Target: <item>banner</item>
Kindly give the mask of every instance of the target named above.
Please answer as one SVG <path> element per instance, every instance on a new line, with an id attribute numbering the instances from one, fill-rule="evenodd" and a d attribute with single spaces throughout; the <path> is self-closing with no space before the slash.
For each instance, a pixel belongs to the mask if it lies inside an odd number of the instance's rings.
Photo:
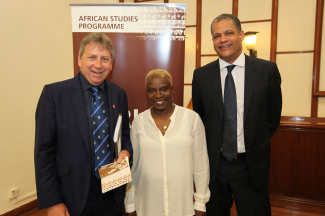
<path id="1" fill-rule="evenodd" d="M 112 40 L 115 50 L 115 58 L 113 64 L 113 68 L 107 79 L 125 89 L 128 97 L 128 102 L 131 122 L 136 115 L 150 107 L 147 98 L 145 88 L 145 78 L 147 73 L 152 70 L 158 68 L 167 70 L 171 75 L 173 79 L 173 102 L 178 105 L 183 106 L 184 66 L 185 37 L 186 19 L 186 10 L 187 4 L 71 4 L 72 29 L 73 41 L 74 69 L 75 76 L 79 72 L 78 59 L 79 46 L 82 39 L 91 32 L 103 32 Z"/>

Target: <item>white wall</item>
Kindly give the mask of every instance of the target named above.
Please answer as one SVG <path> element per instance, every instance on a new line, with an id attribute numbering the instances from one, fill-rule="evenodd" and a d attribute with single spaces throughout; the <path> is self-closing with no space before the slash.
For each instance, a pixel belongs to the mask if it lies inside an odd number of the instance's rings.
<path id="1" fill-rule="evenodd" d="M 0 96 L 1 105 L 0 124 L 1 149 L 0 154 L 0 215 L 24 204 L 36 199 L 36 195 L 15 204 L 8 196 L 10 189 L 19 188 L 21 198 L 36 192 L 33 155 L 35 126 L 35 109 L 44 84 L 51 83 L 73 77 L 73 58 L 71 24 L 70 3 L 118 3 L 118 0 L 98 0 L 94 1 L 80 0 L 13 0 L 9 1 L 3 0 L 0 4 L 0 27 L 1 31 L 0 38 L 0 59 L 1 63 Z"/>
<path id="2" fill-rule="evenodd" d="M 21 197 L 35 193 L 36 189 L 35 185 L 33 156 L 35 127 L 34 118 L 37 102 L 44 84 L 50 83 L 73 77 L 73 63 L 70 3 L 118 3 L 118 0 L 28 0 L 2 0 L 0 4 L 0 50 L 1 71 L 0 88 L 0 99 L 1 103 L 0 126 L 1 147 L 0 156 L 0 215 L 35 199 L 35 195 L 16 204 L 8 198 L 9 191 L 14 188 L 19 188 Z M 283 115 L 304 116 L 310 116 L 310 107 L 312 68 L 312 53 L 307 54 L 277 54 L 277 61 L 283 80 L 282 86 L 284 98 Z M 297 0 L 279 0 L 278 51 L 287 51 L 313 49 L 315 10 L 315 0 L 307 1 Z M 202 5 L 202 54 L 214 54 L 210 31 L 210 23 L 219 13 L 232 13 L 232 0 L 203 0 Z M 238 14 L 242 21 L 271 18 L 271 0 L 239 0 Z M 255 24 L 243 24 L 244 30 L 260 30 L 257 44 L 258 56 L 269 60 L 270 30 L 270 22 L 264 22 Z M 188 27 L 187 32 L 185 66 L 185 83 L 190 83 L 195 65 L 195 55 L 196 27 Z M 170 3 L 188 3 L 187 16 L 187 25 L 196 25 L 196 0 L 170 0 Z M 187 84 L 184 88 L 184 107 L 188 104 L 191 97 L 191 86 Z M 320 97 L 319 112 L 320 116 L 325 117 L 325 99 Z M 201 66 L 213 61 L 218 57 L 201 57 Z M 325 80 L 324 70 L 322 66 L 321 80 Z M 324 82 L 319 89 L 325 91 Z M 258 8 L 257 13 L 250 13 Z M 126 0 L 127 4 L 134 1 Z M 152 3 L 158 3 L 162 0 Z"/>

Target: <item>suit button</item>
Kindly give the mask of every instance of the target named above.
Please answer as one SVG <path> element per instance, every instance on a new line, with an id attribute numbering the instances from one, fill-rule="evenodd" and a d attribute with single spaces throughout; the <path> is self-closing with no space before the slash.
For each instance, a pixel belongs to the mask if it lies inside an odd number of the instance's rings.
<path id="1" fill-rule="evenodd" d="M 222 133 L 224 132 L 220 132 L 220 135 L 224 134 Z"/>

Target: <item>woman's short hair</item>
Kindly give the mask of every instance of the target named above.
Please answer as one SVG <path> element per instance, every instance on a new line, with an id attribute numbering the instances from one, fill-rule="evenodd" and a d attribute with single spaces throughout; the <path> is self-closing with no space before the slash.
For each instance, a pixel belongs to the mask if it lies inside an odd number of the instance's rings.
<path id="1" fill-rule="evenodd" d="M 152 79 L 150 78 L 157 76 L 161 76 L 165 77 L 170 85 L 171 87 L 172 85 L 172 78 L 170 74 L 165 70 L 161 69 L 156 69 L 151 71 L 146 75 L 145 82 L 145 88 L 146 90 L 148 86 L 148 82 Z"/>
<path id="2" fill-rule="evenodd" d="M 79 52 L 79 56 L 82 57 L 86 45 L 91 44 L 96 44 L 106 49 L 111 52 L 111 59 L 113 62 L 115 53 L 113 43 L 104 33 L 94 32 L 87 35 L 87 36 L 82 39 L 80 46 Z"/>

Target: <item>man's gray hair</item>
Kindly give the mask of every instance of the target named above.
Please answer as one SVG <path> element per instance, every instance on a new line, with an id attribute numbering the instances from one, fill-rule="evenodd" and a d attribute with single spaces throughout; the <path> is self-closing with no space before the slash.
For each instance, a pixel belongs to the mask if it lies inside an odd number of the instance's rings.
<path id="1" fill-rule="evenodd" d="M 211 33 L 213 36 L 213 28 L 212 28 L 214 23 L 219 21 L 229 19 L 227 20 L 232 20 L 239 34 L 242 30 L 240 21 L 235 15 L 229 14 L 222 14 L 218 16 L 212 21 L 210 29 L 211 29 Z"/>
<path id="2" fill-rule="evenodd" d="M 86 45 L 91 44 L 96 44 L 106 49 L 111 52 L 111 62 L 112 60 L 113 62 L 115 53 L 113 44 L 111 40 L 103 33 L 94 32 L 87 35 L 87 36 L 82 39 L 79 50 L 79 56 L 82 57 Z"/>

